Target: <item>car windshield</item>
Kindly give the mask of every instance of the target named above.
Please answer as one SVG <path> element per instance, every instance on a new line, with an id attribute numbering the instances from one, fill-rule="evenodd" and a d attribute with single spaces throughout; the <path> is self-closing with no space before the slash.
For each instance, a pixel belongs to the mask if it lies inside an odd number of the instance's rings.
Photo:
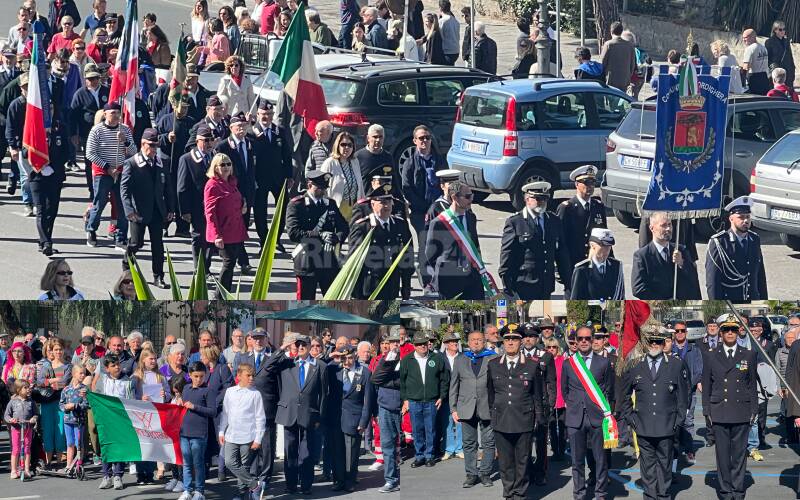
<path id="1" fill-rule="evenodd" d="M 460 123 L 488 128 L 501 129 L 505 127 L 505 117 L 507 100 L 507 96 L 486 92 L 466 93 L 461 106 L 461 116 Z"/>
<path id="2" fill-rule="evenodd" d="M 642 105 L 634 105 L 630 110 L 620 124 L 616 131 L 617 135 L 628 139 L 654 141 L 656 132 L 656 115 L 654 107 L 646 106 L 643 111 Z"/>
<path id="3" fill-rule="evenodd" d="M 364 83 L 356 80 L 342 79 L 326 77 L 322 77 L 321 82 L 324 92 L 327 105 L 334 107 L 349 107 L 357 104 L 363 92 Z"/>
<path id="4" fill-rule="evenodd" d="M 760 163 L 785 167 L 790 167 L 795 162 L 800 160 L 800 134 L 787 134 L 770 149 L 765 154 L 760 161 Z"/>

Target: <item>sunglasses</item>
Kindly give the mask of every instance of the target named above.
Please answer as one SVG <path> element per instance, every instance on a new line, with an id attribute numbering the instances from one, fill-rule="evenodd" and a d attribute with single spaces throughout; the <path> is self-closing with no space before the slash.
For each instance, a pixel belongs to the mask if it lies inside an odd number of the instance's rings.
<path id="1" fill-rule="evenodd" d="M 685 328 L 681 328 L 683 329 L 675 329 L 676 334 L 678 332 L 687 332 L 687 329 Z"/>
<path id="2" fill-rule="evenodd" d="M 592 338 L 591 336 L 580 336 L 576 338 L 578 342 L 584 341 L 589 342 L 593 339 Z"/>
<path id="3" fill-rule="evenodd" d="M 738 334 L 739 328 L 737 327 L 725 327 L 721 328 L 722 333 L 723 332 L 731 331 L 732 332 L 737 332 Z"/>
<path id="4" fill-rule="evenodd" d="M 177 343 L 178 342 L 166 342 L 166 345 L 173 345 Z"/>
<path id="5" fill-rule="evenodd" d="M 345 147 L 352 148 L 353 146 L 353 144 L 349 143 L 340 143 L 339 147 L 341 148 Z"/>
<path id="6" fill-rule="evenodd" d="M 76 50 L 85 50 L 85 47 L 83 46 L 77 46 L 73 48 Z"/>
<path id="7" fill-rule="evenodd" d="M 224 168 L 228 168 L 232 166 L 232 163 L 230 162 L 222 162 L 224 163 L 220 163 L 220 167 Z"/>
<path id="8" fill-rule="evenodd" d="M 464 194 L 456 193 L 456 196 L 462 198 L 470 200 L 473 199 L 474 193 L 470 193 Z"/>
<path id="9" fill-rule="evenodd" d="M 130 279 L 125 279 L 121 281 L 122 286 L 123 285 L 129 285 L 133 283 L 134 282 Z"/>
<path id="10" fill-rule="evenodd" d="M 74 24 L 71 22 L 64 22 L 63 21 L 62 26 L 71 26 Z"/>
<path id="11" fill-rule="evenodd" d="M 592 185 L 590 186 L 596 185 L 596 181 L 594 180 L 580 180 L 579 183 L 586 185 Z"/>
<path id="12" fill-rule="evenodd" d="M 308 344 L 302 341 L 296 341 L 295 344 L 295 346 L 299 348 L 300 347 L 306 347 Z"/>
<path id="13" fill-rule="evenodd" d="M 429 141 L 431 140 L 431 136 L 427 135 L 423 136 L 420 136 L 416 138 L 417 140 L 422 141 Z"/>
<path id="14" fill-rule="evenodd" d="M 70 271 L 57 271 L 56 274 L 60 276 L 72 276 L 74 272 Z"/>
<path id="15" fill-rule="evenodd" d="M 551 346 L 547 347 L 548 350 L 553 349 L 553 350 L 557 350 L 558 347 L 556 346 Z"/>

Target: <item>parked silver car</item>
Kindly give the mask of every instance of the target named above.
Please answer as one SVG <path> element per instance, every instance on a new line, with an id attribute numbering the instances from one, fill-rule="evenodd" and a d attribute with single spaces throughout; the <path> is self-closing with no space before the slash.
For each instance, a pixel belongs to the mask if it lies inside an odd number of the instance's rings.
<path id="1" fill-rule="evenodd" d="M 752 176 L 752 215 L 754 225 L 761 229 L 779 233 L 783 243 L 793 250 L 800 251 L 800 167 L 800 129 L 786 135 L 773 146 L 757 163 Z"/>
<path id="2" fill-rule="evenodd" d="M 687 339 L 690 341 L 695 341 L 703 338 L 706 333 L 706 328 L 705 324 L 702 320 L 698 319 L 690 319 L 686 320 L 687 334 Z"/>
<path id="3" fill-rule="evenodd" d="M 655 148 L 656 126 L 656 101 L 647 101 L 633 104 L 630 111 L 607 140 L 605 182 L 602 188 L 602 199 L 622 224 L 631 227 L 639 227 L 638 215 L 650 182 Z M 758 96 L 738 95 L 729 97 L 724 162 L 724 198 L 729 200 L 750 192 L 750 177 L 756 162 L 776 141 L 789 131 L 800 128 L 800 104 L 788 101 Z M 707 237 L 716 232 L 722 227 L 723 219 L 719 217 L 712 219 L 698 219 L 695 226 L 701 236 Z"/>

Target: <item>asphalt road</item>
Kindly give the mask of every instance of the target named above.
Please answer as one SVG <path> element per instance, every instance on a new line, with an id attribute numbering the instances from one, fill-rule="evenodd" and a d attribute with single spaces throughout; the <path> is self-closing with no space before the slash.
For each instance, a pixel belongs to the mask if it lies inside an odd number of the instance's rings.
<path id="1" fill-rule="evenodd" d="M 141 498 L 151 500 L 174 500 L 179 494 L 165 492 L 161 485 L 135 486 L 135 477 L 126 474 L 124 480 L 127 485 L 123 491 L 97 489 L 100 477 L 97 468 L 89 468 L 89 480 L 83 482 L 50 476 L 39 476 L 24 484 L 8 478 L 7 438 L 4 433 L 0 450 L 0 500 L 45 499 L 62 499 L 67 500 L 87 498 L 108 499 Z M 768 449 L 761 450 L 766 460 L 758 463 L 748 459 L 747 497 L 753 499 L 794 499 L 800 473 L 800 449 L 779 444 L 780 437 L 775 420 L 780 402 L 775 398 L 770 404 L 767 437 Z M 437 464 L 434 468 L 411 469 L 408 461 L 401 466 L 401 490 L 398 494 L 386 495 L 386 499 L 457 498 L 464 500 L 482 500 L 502 497 L 502 487 L 497 472 L 493 476 L 495 482 L 492 488 L 477 486 L 471 489 L 460 488 L 464 477 L 463 462 L 458 458 Z M 682 460 L 678 464 L 679 473 L 673 483 L 673 497 L 680 499 L 709 499 L 715 497 L 717 485 L 714 449 L 702 447 L 705 428 L 700 425 L 695 436 L 695 445 L 698 449 L 696 464 L 690 466 Z M 609 498 L 639 498 L 642 494 L 638 465 L 631 448 L 613 451 L 609 485 Z M 330 490 L 330 483 L 317 482 L 314 486 L 312 498 L 373 499 L 378 495 L 376 489 L 383 484 L 383 473 L 366 471 L 372 457 L 366 454 L 361 461 L 359 489 L 354 493 L 338 495 Z M 531 486 L 528 494 L 530 499 L 572 500 L 571 467 L 569 462 L 550 463 L 547 486 L 541 487 Z M 221 485 L 214 479 L 207 482 L 207 499 L 212 500 L 231 499 L 235 493 L 233 479 Z M 275 478 L 266 498 L 287 499 L 291 497 L 283 492 L 283 476 L 279 473 Z M 696 410 L 696 423 L 702 424 L 702 409 L 698 403 Z M 283 462 L 278 462 L 278 470 Z"/>

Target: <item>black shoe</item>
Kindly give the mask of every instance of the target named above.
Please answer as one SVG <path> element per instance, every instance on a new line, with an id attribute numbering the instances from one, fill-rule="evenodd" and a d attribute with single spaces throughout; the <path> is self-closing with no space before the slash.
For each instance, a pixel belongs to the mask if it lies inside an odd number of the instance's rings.
<path id="1" fill-rule="evenodd" d="M 221 483 L 225 482 L 226 480 L 226 474 L 224 470 L 218 472 L 218 482 Z"/>
<path id="2" fill-rule="evenodd" d="M 9 181 L 6 190 L 9 195 L 13 196 L 16 192 L 18 185 L 16 181 L 16 179 Z"/>
<path id="3" fill-rule="evenodd" d="M 332 481 L 332 477 L 331 474 L 323 473 L 321 477 L 323 483 L 324 482 L 330 482 Z"/>
<path id="4" fill-rule="evenodd" d="M 240 271 L 241 269 L 241 274 L 246 275 L 252 274 L 254 272 L 254 268 L 248 264 L 246 265 L 241 266 Z"/>
<path id="5" fill-rule="evenodd" d="M 45 244 L 41 250 L 42 254 L 49 257 L 50 256 L 54 253 L 54 251 L 51 244 Z"/>
<path id="6" fill-rule="evenodd" d="M 154 278 L 153 283 L 156 287 L 163 289 L 169 289 L 170 287 L 164 280 L 164 276 L 158 276 Z"/>
<path id="7" fill-rule="evenodd" d="M 476 476 L 467 476 L 466 480 L 463 482 L 462 487 L 465 488 L 471 488 L 480 483 L 482 481 Z"/>
<path id="8" fill-rule="evenodd" d="M 287 251 L 283 245 L 282 243 L 278 242 L 276 246 L 277 251 L 281 253 L 287 253 Z"/>
<path id="9" fill-rule="evenodd" d="M 537 486 L 543 486 L 547 484 L 546 478 L 542 476 L 537 476 L 534 482 Z"/>
<path id="10" fill-rule="evenodd" d="M 431 468 L 429 467 L 434 467 L 436 463 L 436 460 L 432 459 L 426 461 L 425 466 Z"/>
<path id="11" fill-rule="evenodd" d="M 710 447 L 714 446 L 715 443 L 712 441 L 707 441 L 705 444 L 706 447 Z"/>
<path id="12" fill-rule="evenodd" d="M 87 234 L 87 240 L 86 242 L 87 246 L 92 247 L 96 247 L 97 245 L 97 241 L 96 232 L 94 231 L 88 231 Z"/>
<path id="13" fill-rule="evenodd" d="M 163 232 L 163 237 L 168 239 L 169 235 L 168 229 L 164 229 Z"/>
<path id="14" fill-rule="evenodd" d="M 305 489 L 301 490 L 301 494 L 305 496 L 309 496 L 312 494 L 312 490 L 309 488 L 310 489 Z"/>
<path id="15" fill-rule="evenodd" d="M 480 480 L 481 484 L 485 487 L 492 487 L 493 485 L 490 475 L 481 475 Z"/>
<path id="16" fill-rule="evenodd" d="M 424 459 L 417 459 L 419 460 L 415 460 L 411 465 L 411 468 L 415 468 L 420 467 L 426 464 L 426 460 Z"/>
<path id="17" fill-rule="evenodd" d="M 176 231 L 174 235 L 174 237 L 187 238 L 191 238 L 191 235 L 189 231 Z"/>
<path id="18" fill-rule="evenodd" d="M 331 488 L 331 491 L 342 491 L 345 487 L 344 483 L 342 483 L 336 482 L 338 483 L 334 483 Z"/>
<path id="19" fill-rule="evenodd" d="M 346 485 L 345 487 L 345 491 L 349 493 L 355 492 L 356 489 L 354 485 L 350 484 L 352 485 Z"/>

